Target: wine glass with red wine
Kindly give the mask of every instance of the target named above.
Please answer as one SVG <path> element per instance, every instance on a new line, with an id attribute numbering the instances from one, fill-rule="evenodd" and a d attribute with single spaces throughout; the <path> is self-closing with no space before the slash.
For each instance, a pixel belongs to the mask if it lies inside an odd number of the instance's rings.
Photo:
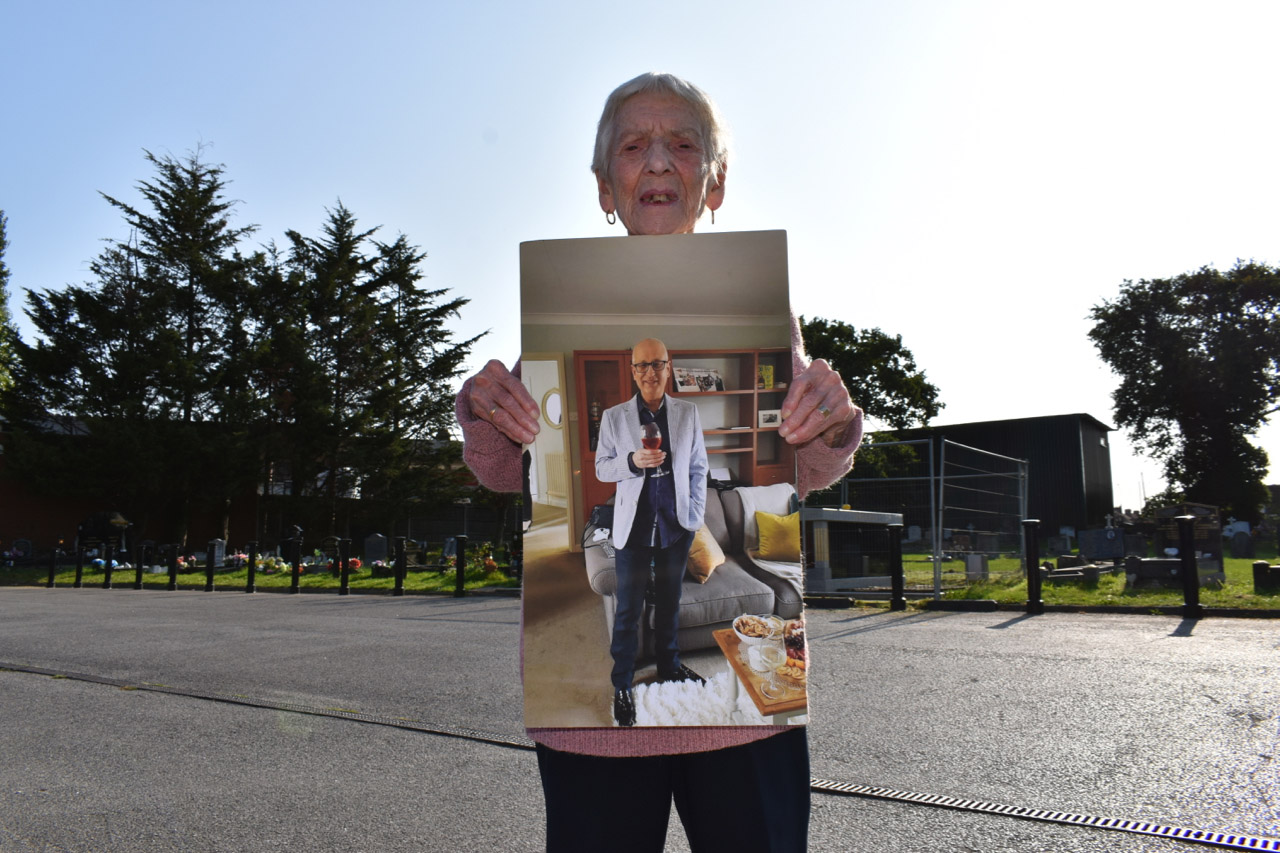
<path id="1" fill-rule="evenodd" d="M 662 437 L 658 425 L 653 422 L 642 424 L 642 445 L 645 449 L 652 450 L 660 449 Z"/>

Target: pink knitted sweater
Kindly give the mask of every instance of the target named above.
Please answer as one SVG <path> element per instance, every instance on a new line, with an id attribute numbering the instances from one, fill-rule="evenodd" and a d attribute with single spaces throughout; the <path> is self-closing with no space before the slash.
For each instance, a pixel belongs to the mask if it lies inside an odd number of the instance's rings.
<path id="1" fill-rule="evenodd" d="M 740 726 L 736 727 L 586 728 L 532 728 L 527 730 L 531 739 L 557 750 L 591 755 L 615 757 L 673 754 L 708 751 L 740 745 L 774 735 L 786 730 L 784 726 Z M 469 379 L 462 387 L 455 402 L 455 412 L 464 434 L 464 461 L 482 484 L 495 491 L 517 492 L 522 490 L 521 447 L 504 436 L 485 420 L 473 416 L 469 409 L 470 385 Z M 810 491 L 828 486 L 849 470 L 863 433 L 862 416 L 859 411 L 846 430 L 845 436 L 833 449 L 818 438 L 799 448 L 797 454 L 797 489 L 801 497 Z M 794 375 L 799 375 L 808 365 L 797 320 L 792 317 L 791 337 Z"/>

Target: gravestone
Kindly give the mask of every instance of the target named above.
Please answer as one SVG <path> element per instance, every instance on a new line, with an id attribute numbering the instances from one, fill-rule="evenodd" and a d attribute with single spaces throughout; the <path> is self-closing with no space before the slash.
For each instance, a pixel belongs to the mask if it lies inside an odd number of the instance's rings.
<path id="1" fill-rule="evenodd" d="M 1223 571 L 1223 545 L 1217 507 L 1208 505 L 1186 502 L 1173 506 L 1155 510 L 1156 524 L 1155 547 L 1156 553 L 1163 554 L 1167 548 L 1180 548 L 1180 535 L 1176 520 L 1178 516 L 1189 515 L 1194 517 L 1193 528 L 1194 548 L 1200 558 L 1214 561 L 1218 573 Z"/>
<path id="2" fill-rule="evenodd" d="M 998 534 L 990 533 L 980 533 L 976 535 L 976 550 L 983 553 L 998 553 L 1000 550 L 1000 538 Z"/>
<path id="3" fill-rule="evenodd" d="M 1249 533 L 1242 531 L 1237 531 L 1231 535 L 1229 542 L 1230 554 L 1232 558 L 1251 558 L 1255 556 L 1253 538 Z"/>
<path id="4" fill-rule="evenodd" d="M 1148 547 L 1145 537 L 1140 534 L 1124 534 L 1124 546 L 1125 556 L 1136 556 L 1143 557 L 1147 555 Z"/>
<path id="5" fill-rule="evenodd" d="M 1182 589 L 1182 560 L 1176 557 L 1152 558 L 1128 557 L 1124 563 L 1127 589 L 1161 588 L 1174 589 Z M 1225 582 L 1225 575 L 1219 568 L 1219 564 L 1211 558 L 1196 560 L 1200 586 L 1222 586 Z"/>
<path id="6" fill-rule="evenodd" d="M 918 525 L 911 525 L 907 527 L 905 541 L 914 543 L 920 541 L 922 537 L 922 528 Z"/>
<path id="7" fill-rule="evenodd" d="M 388 550 L 386 537 L 381 534 L 374 533 L 365 537 L 363 545 L 364 560 L 369 563 L 377 561 L 386 561 L 388 557 Z"/>
<path id="8" fill-rule="evenodd" d="M 1051 555 L 1064 555 L 1071 553 L 1071 538 L 1065 535 L 1047 536 L 1047 553 Z"/>
<path id="9" fill-rule="evenodd" d="M 226 547 L 226 541 L 221 539 L 214 539 L 209 542 L 210 551 L 207 556 L 211 559 L 211 564 L 216 568 L 220 568 L 225 566 Z"/>
<path id="10" fill-rule="evenodd" d="M 1079 531 L 1080 555 L 1090 562 L 1101 560 L 1117 560 L 1125 558 L 1123 536 L 1121 531 L 1116 528 L 1104 528 Z"/>
<path id="11" fill-rule="evenodd" d="M 15 540 L 9 552 L 10 557 L 9 561 L 9 565 L 21 565 L 32 562 L 34 557 L 34 551 L 33 544 L 30 539 L 24 538 L 20 538 Z"/>
<path id="12" fill-rule="evenodd" d="M 1275 566 L 1269 565 L 1267 561 L 1263 560 L 1253 562 L 1252 567 L 1255 594 L 1266 595 L 1280 594 L 1280 565 Z"/>
<path id="13" fill-rule="evenodd" d="M 985 554 L 967 554 L 965 557 L 965 564 L 966 578 L 967 582 L 985 581 L 989 579 L 988 558 Z"/>

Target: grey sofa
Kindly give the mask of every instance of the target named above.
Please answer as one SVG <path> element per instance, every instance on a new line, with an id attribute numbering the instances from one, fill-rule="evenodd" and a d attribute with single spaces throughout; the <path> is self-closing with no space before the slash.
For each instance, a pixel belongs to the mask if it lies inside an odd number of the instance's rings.
<path id="1" fill-rule="evenodd" d="M 682 588 L 678 641 L 681 651 L 715 647 L 714 630 L 731 627 L 733 620 L 740 614 L 775 614 L 786 619 L 798 617 L 803 610 L 803 600 L 792 584 L 758 567 L 743 552 L 743 504 L 735 490 L 708 489 L 705 523 L 725 554 L 725 562 L 714 570 L 705 584 L 686 574 Z M 603 598 L 608 636 L 612 636 L 616 603 L 616 579 L 613 558 L 606 553 L 603 542 L 593 542 L 596 527 L 589 524 L 583 534 L 584 555 L 590 587 Z M 652 654 L 653 610 L 648 606 L 642 621 L 642 655 Z"/>

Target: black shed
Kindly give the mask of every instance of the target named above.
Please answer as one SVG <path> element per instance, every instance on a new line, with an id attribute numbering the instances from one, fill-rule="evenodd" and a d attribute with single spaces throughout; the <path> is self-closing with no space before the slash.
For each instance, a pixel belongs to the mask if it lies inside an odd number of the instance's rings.
<path id="1" fill-rule="evenodd" d="M 1039 519 L 1041 536 L 1056 535 L 1061 527 L 1068 526 L 1078 530 L 1104 526 L 1107 514 L 1114 509 L 1108 434 L 1113 429 L 1090 415 L 1080 413 L 950 425 L 894 431 L 897 437 L 903 439 L 933 438 L 935 458 L 939 458 L 943 439 L 982 450 L 1028 461 L 1028 508 L 1030 517 Z"/>

